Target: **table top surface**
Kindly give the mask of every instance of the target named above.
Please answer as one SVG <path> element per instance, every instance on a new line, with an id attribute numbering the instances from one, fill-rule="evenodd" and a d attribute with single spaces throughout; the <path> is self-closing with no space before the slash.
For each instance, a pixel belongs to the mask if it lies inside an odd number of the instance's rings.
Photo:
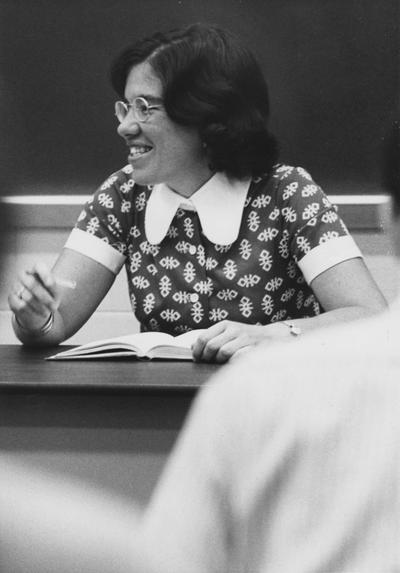
<path id="1" fill-rule="evenodd" d="M 0 393 L 22 391 L 57 391 L 66 392 L 70 391 L 121 392 L 125 393 L 138 392 L 194 392 L 221 367 L 215 364 L 197 363 L 189 361 L 140 361 L 133 359 L 108 359 L 61 361 L 48 361 L 44 359 L 60 349 L 48 348 L 33 349 L 17 345 L 0 345 Z"/>

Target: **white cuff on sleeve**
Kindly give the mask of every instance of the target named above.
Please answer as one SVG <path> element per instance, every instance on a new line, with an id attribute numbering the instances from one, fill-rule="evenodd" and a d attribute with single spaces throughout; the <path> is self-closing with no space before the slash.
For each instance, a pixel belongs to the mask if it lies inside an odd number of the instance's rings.
<path id="1" fill-rule="evenodd" d="M 343 261 L 358 257 L 362 257 L 362 253 L 352 237 L 349 235 L 334 238 L 317 246 L 307 253 L 298 263 L 298 265 L 304 276 L 308 284 L 317 276 L 326 270 Z"/>
<path id="2" fill-rule="evenodd" d="M 107 268 L 117 276 L 125 261 L 126 257 L 117 250 L 99 238 L 87 232 L 75 228 L 72 231 L 66 242 L 65 247 L 80 253 L 94 260 Z"/>

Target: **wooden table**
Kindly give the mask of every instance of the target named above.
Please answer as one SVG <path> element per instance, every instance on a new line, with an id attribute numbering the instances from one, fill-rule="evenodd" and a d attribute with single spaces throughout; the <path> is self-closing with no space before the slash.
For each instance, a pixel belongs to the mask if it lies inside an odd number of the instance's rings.
<path id="1" fill-rule="evenodd" d="M 47 361 L 43 358 L 54 353 L 54 349 L 29 349 L 16 345 L 0 345 L 0 449 L 12 453 L 18 460 L 27 461 L 37 467 L 93 483 L 143 504 L 147 502 L 186 416 L 196 391 L 220 368 L 216 365 L 187 362 L 115 360 L 77 361 Z"/>
<path id="2" fill-rule="evenodd" d="M 45 358 L 57 352 L 60 348 L 46 349 L 31 349 L 18 345 L 0 345 L 0 393 L 24 391 L 35 392 L 61 392 L 65 393 L 78 392 L 85 392 L 121 394 L 135 394 L 147 392 L 168 393 L 182 392 L 192 396 L 199 387 L 218 369 L 217 365 L 184 361 L 137 361 L 129 359 L 106 359 L 71 361 L 46 361 Z"/>

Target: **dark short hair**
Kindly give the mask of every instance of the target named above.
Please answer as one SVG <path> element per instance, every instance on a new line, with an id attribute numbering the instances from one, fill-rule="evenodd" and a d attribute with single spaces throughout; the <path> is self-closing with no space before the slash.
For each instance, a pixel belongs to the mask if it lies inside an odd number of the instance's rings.
<path id="1" fill-rule="evenodd" d="M 123 99 L 127 76 L 131 68 L 147 60 L 162 83 L 164 104 L 168 115 L 175 123 L 196 128 L 207 151 L 210 166 L 213 170 L 225 172 L 229 176 L 240 178 L 249 176 L 256 177 L 269 173 L 278 158 L 278 146 L 275 138 L 268 130 L 269 110 L 268 88 L 260 66 L 251 52 L 247 49 L 230 33 L 214 26 L 202 24 L 195 24 L 186 28 L 156 34 L 138 41 L 124 50 L 114 61 L 111 68 L 111 83 L 118 95 Z"/>
<path id="2" fill-rule="evenodd" d="M 392 122 L 384 139 L 383 152 L 383 185 L 391 194 L 393 201 L 393 206 L 394 212 L 398 215 L 400 215 L 400 113 Z"/>

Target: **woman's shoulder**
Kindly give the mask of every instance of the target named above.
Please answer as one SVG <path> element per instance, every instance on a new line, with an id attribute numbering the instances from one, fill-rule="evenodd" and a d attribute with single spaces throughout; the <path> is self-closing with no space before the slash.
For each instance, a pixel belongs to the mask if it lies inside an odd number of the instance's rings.
<path id="1" fill-rule="evenodd" d="M 274 165 L 269 173 L 252 179 L 250 195 L 261 193 L 269 195 L 277 200 L 288 194 L 292 195 L 294 191 L 307 189 L 315 188 L 315 192 L 319 188 L 308 171 L 304 168 L 300 166 L 295 166 L 282 163 Z"/>
<path id="2" fill-rule="evenodd" d="M 296 166 L 280 163 L 273 166 L 271 174 L 271 178 L 277 182 L 284 181 L 288 180 L 293 181 L 293 180 L 312 183 L 313 179 L 311 175 L 308 170 L 301 166 Z"/>
<path id="3" fill-rule="evenodd" d="M 109 197 L 118 202 L 125 202 L 140 199 L 140 203 L 146 201 L 151 191 L 150 187 L 141 185 L 135 182 L 132 165 L 127 165 L 109 175 L 97 189 L 93 197 L 104 200 Z"/>
<path id="4" fill-rule="evenodd" d="M 311 203 L 314 205 L 318 203 L 324 208 L 330 207 L 330 203 L 323 190 L 314 180 L 308 170 L 303 167 L 280 163 L 275 165 L 267 176 L 252 180 L 251 197 L 253 198 L 259 195 L 272 197 L 268 202 L 268 205 L 279 209 L 288 208 L 297 210 L 304 209 Z"/>
<path id="5" fill-rule="evenodd" d="M 282 163 L 279 163 L 274 165 L 270 171 L 264 175 L 252 178 L 252 186 L 257 188 L 266 187 L 270 190 L 280 188 L 294 182 L 305 185 L 310 184 L 314 184 L 314 181 L 308 170 L 303 167 L 290 165 Z"/>
<path id="6" fill-rule="evenodd" d="M 121 190 L 123 192 L 133 187 L 135 184 L 133 177 L 133 170 L 132 166 L 128 164 L 116 171 L 110 174 L 103 182 L 100 186 L 98 190 L 101 191 L 106 191 L 112 188 Z M 123 189 L 126 187 L 128 189 Z"/>

